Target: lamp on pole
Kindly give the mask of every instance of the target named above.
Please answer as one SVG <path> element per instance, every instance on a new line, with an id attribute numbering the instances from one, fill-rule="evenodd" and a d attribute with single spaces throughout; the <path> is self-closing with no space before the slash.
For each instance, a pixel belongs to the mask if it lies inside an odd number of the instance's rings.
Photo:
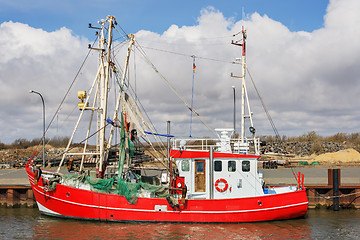
<path id="1" fill-rule="evenodd" d="M 235 86 L 232 86 L 233 90 L 233 108 L 234 106 L 233 113 L 233 126 L 234 130 L 233 134 L 235 138 L 236 128 L 236 103 L 235 90 Z"/>
<path id="2" fill-rule="evenodd" d="M 32 90 L 29 90 L 29 93 L 33 93 L 38 94 L 41 98 L 43 106 L 43 164 L 42 164 L 44 169 L 45 167 L 45 105 L 43 97 L 40 93 Z"/>

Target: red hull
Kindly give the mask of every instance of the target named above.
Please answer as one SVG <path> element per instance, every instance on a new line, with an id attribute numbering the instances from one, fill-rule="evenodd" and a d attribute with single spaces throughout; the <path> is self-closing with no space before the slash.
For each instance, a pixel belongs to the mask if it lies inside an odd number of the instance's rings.
<path id="1" fill-rule="evenodd" d="M 265 221 L 296 218 L 304 216 L 307 211 L 308 201 L 306 195 L 305 190 L 287 193 L 245 198 L 206 200 L 187 200 L 182 210 L 178 211 L 173 210 L 169 205 L 166 199 L 152 198 L 139 198 L 135 204 L 130 205 L 124 197 L 114 194 L 109 194 L 79 189 L 58 184 L 55 191 L 47 192 L 43 190 L 41 178 L 39 182 L 39 186 L 34 184 L 34 174 L 28 166 L 26 169 L 40 211 L 45 214 L 63 217 L 108 221 L 139 221 L 162 222 L 242 222 Z M 155 210 L 156 205 L 161 206 L 162 211 Z"/>

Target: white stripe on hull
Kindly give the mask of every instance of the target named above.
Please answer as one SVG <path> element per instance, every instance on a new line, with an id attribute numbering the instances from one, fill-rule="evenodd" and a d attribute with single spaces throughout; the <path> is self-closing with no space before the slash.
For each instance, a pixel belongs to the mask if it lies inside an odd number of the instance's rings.
<path id="1" fill-rule="evenodd" d="M 255 212 L 259 212 L 275 210 L 285 208 L 289 208 L 304 205 L 309 203 L 307 202 L 303 202 L 299 203 L 268 208 L 256 209 L 241 210 L 219 211 L 192 211 L 182 210 L 181 213 L 189 213 L 187 214 L 195 213 L 216 214 L 237 213 Z M 55 200 L 65 202 L 74 205 L 82 206 L 83 207 L 98 208 L 102 209 L 126 211 L 143 212 L 158 212 L 153 209 L 134 209 L 130 208 L 112 207 L 108 207 L 95 205 L 83 204 L 58 198 L 53 196 L 47 195 L 35 188 L 34 188 L 36 191 L 45 196 L 49 198 L 51 198 Z M 45 209 L 44 212 L 50 212 L 54 214 L 61 215 L 46 208 L 45 207 L 38 203 L 40 211 L 43 211 L 40 209 L 40 205 Z M 172 211 L 167 212 L 172 214 Z"/>

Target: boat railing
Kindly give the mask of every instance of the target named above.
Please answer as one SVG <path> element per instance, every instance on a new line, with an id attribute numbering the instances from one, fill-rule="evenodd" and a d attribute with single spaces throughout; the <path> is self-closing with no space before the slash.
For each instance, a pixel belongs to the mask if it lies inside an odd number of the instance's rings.
<path id="1" fill-rule="evenodd" d="M 260 138 L 244 138 L 244 141 L 240 138 L 233 138 L 229 139 L 215 138 L 173 138 L 173 148 L 175 149 L 190 150 L 194 150 L 209 151 L 212 146 L 215 152 L 223 152 L 245 154 L 251 154 L 260 155 Z"/>

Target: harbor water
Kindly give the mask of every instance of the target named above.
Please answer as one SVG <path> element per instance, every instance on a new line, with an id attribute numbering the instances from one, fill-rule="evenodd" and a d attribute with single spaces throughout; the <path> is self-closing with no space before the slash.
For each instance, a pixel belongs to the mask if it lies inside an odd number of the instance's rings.
<path id="1" fill-rule="evenodd" d="M 70 219 L 63 219 L 41 215 L 37 209 L 15 208 L 0 208 L 0 239 L 360 239 L 360 210 L 343 210 L 339 211 L 325 210 L 309 210 L 307 216 L 299 219 L 268 222 L 228 224 L 189 224 L 141 223 L 113 223 L 90 221 L 82 221 Z"/>

